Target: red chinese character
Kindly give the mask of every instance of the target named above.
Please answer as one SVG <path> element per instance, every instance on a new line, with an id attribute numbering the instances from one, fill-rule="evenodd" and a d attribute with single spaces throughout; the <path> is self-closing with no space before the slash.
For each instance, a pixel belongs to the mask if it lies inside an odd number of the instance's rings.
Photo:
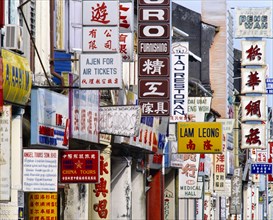
<path id="1" fill-rule="evenodd" d="M 244 136 L 247 138 L 246 143 L 249 144 L 249 145 L 259 143 L 257 144 L 261 145 L 261 140 L 260 142 L 258 134 L 260 133 L 258 128 L 255 129 L 251 128 L 250 130 L 250 134 Z"/>
<path id="2" fill-rule="evenodd" d="M 204 150 L 211 150 L 211 147 L 214 146 L 210 144 L 210 140 L 206 140 L 205 142 L 204 140 L 203 148 L 204 146 Z"/>
<path id="3" fill-rule="evenodd" d="M 88 122 L 87 130 L 88 134 L 92 134 L 92 111 L 88 111 L 87 116 L 87 124 Z"/>
<path id="4" fill-rule="evenodd" d="M 223 154 L 218 155 L 220 154 L 216 155 L 216 162 L 222 162 L 222 164 L 225 160 L 225 155 Z"/>
<path id="5" fill-rule="evenodd" d="M 193 177 L 195 177 L 195 173 L 197 170 L 196 165 L 194 164 L 186 164 L 186 166 L 183 166 L 182 164 L 182 174 L 185 174 L 188 178 L 188 176 Z M 188 173 L 191 172 L 190 174 Z"/>
<path id="6" fill-rule="evenodd" d="M 126 38 L 129 36 L 125 34 L 120 34 L 119 38 L 119 42 L 126 43 Z"/>
<path id="7" fill-rule="evenodd" d="M 196 154 L 184 154 L 183 156 L 183 160 L 186 161 L 186 160 L 190 160 L 194 162 L 196 162 Z"/>
<path id="8" fill-rule="evenodd" d="M 100 175 L 103 175 L 103 172 L 107 174 L 109 173 L 107 169 L 108 163 L 109 162 L 104 162 L 104 157 L 102 156 L 100 156 Z"/>
<path id="9" fill-rule="evenodd" d="M 104 46 L 106 47 L 104 48 L 111 49 L 112 47 L 112 40 L 108 40 L 108 42 L 107 40 Z"/>
<path id="10" fill-rule="evenodd" d="M 224 169 L 225 167 L 222 163 L 221 165 L 217 164 L 216 164 L 216 172 L 221 173 L 222 173 L 226 170 Z"/>
<path id="11" fill-rule="evenodd" d="M 259 49 L 257 44 L 253 49 L 253 45 L 251 45 L 251 48 L 246 51 L 248 54 L 247 59 L 251 60 L 250 61 L 254 60 L 257 55 L 259 61 L 260 59 L 261 61 L 261 57 L 262 53 L 259 53 L 260 49 L 260 47 Z"/>
<path id="12" fill-rule="evenodd" d="M 95 189 L 92 191 L 94 192 L 96 197 L 99 197 L 100 193 L 101 193 L 103 197 L 106 197 L 106 195 L 108 192 L 107 188 L 106 190 L 107 181 L 107 179 L 106 181 L 103 177 L 101 178 L 100 179 L 100 183 L 96 184 L 95 185 Z"/>
<path id="13" fill-rule="evenodd" d="M 86 113 L 85 109 L 81 109 L 81 131 L 83 131 L 84 132 L 86 128 Z"/>
<path id="14" fill-rule="evenodd" d="M 254 73 L 252 72 L 251 71 L 249 77 L 248 75 L 249 79 L 247 83 L 246 84 L 246 85 L 252 87 L 252 90 L 254 90 L 254 86 L 258 86 L 261 81 L 257 75 L 258 75 L 258 73 L 256 70 Z"/>
<path id="15" fill-rule="evenodd" d="M 245 108 L 247 111 L 246 115 L 250 115 L 249 114 L 252 116 L 253 115 L 258 115 L 256 116 L 261 117 L 260 106 L 260 100 L 258 100 L 255 102 L 250 101 L 248 105 Z"/>
<path id="16" fill-rule="evenodd" d="M 206 214 L 204 214 L 204 220 L 208 220 L 208 215 Z"/>
<path id="17" fill-rule="evenodd" d="M 199 172 L 204 172 L 204 162 L 200 162 L 199 165 Z"/>
<path id="18" fill-rule="evenodd" d="M 98 3 L 97 2 L 97 7 L 92 7 L 92 16 L 91 21 L 94 21 L 99 22 L 105 24 L 107 24 L 111 21 L 106 19 L 106 18 L 108 14 L 107 7 L 105 4 L 105 3 L 104 1 L 101 5 Z"/>
<path id="19" fill-rule="evenodd" d="M 107 200 L 105 198 L 104 200 L 100 200 L 99 203 L 94 204 L 93 208 L 94 210 L 94 211 L 98 212 L 99 217 L 102 218 L 107 218 L 108 210 L 106 208 L 107 204 Z"/>
<path id="20" fill-rule="evenodd" d="M 124 6 L 120 4 L 120 27 L 127 28 L 129 28 L 130 25 L 127 20 L 127 16 L 125 15 L 121 15 L 122 13 L 122 11 L 128 11 L 129 9 L 129 7 L 124 7 Z"/>
<path id="21" fill-rule="evenodd" d="M 190 139 L 189 143 L 185 146 L 187 146 L 187 149 L 191 150 L 195 150 L 195 145 L 191 139 Z"/>
<path id="22" fill-rule="evenodd" d="M 91 29 L 93 30 L 89 31 L 89 36 L 93 37 L 91 38 L 96 38 L 97 29 Z"/>
<path id="23" fill-rule="evenodd" d="M 96 41 L 94 40 L 92 40 L 88 42 L 89 44 L 89 49 L 96 49 L 97 48 Z"/>

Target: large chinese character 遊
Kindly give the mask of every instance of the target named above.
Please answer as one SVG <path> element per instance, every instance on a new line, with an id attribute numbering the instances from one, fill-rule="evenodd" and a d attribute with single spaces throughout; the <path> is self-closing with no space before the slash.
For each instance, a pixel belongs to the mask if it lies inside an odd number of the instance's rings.
<path id="1" fill-rule="evenodd" d="M 97 7 L 92 7 L 92 16 L 91 21 L 94 21 L 99 22 L 105 24 L 106 24 L 110 22 L 110 20 L 107 20 L 107 14 L 108 16 L 107 7 L 105 4 L 105 3 L 104 1 L 101 5 L 98 3 L 97 2 Z"/>

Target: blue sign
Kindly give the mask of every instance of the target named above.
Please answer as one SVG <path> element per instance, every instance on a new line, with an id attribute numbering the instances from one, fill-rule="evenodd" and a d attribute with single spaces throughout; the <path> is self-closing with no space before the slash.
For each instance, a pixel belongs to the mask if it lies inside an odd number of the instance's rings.
<path id="1" fill-rule="evenodd" d="M 266 78 L 266 88 L 267 94 L 273 94 L 273 78 Z"/>
<path id="2" fill-rule="evenodd" d="M 257 164 L 258 163 L 254 164 L 251 164 L 251 174 L 272 174 L 272 164 L 267 163 L 263 163 Z"/>

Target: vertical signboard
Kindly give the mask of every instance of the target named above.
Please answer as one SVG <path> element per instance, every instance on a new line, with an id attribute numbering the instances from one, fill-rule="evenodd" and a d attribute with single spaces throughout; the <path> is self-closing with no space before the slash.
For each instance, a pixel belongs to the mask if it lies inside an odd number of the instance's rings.
<path id="1" fill-rule="evenodd" d="M 171 104 L 170 109 L 171 109 L 170 114 L 170 122 L 177 122 L 182 120 L 187 113 L 187 109 L 188 87 L 188 75 L 189 63 L 188 65 L 189 59 L 189 42 L 177 42 L 172 44 L 171 58 L 172 62 L 171 67 L 171 95 L 170 100 Z"/>
<path id="2" fill-rule="evenodd" d="M 169 73 L 170 69 L 165 70 L 169 65 L 169 60 L 164 59 L 170 55 L 170 0 L 154 1 L 140 0 L 142 1 L 138 1 L 138 52 L 139 64 L 141 64 L 139 74 L 139 86 L 138 90 L 139 94 L 139 102 L 141 106 L 143 116 L 170 116 L 170 88 Z"/>
<path id="3" fill-rule="evenodd" d="M 242 168 L 235 168 L 234 172 L 234 176 L 232 177 L 231 188 L 231 196 L 230 213 L 233 214 L 239 214 L 241 213 L 242 197 Z"/>
<path id="4" fill-rule="evenodd" d="M 0 126 L 1 124 L 0 131 L 0 202 L 3 201 L 9 201 L 11 198 L 11 123 L 12 111 L 11 106 L 4 105 L 3 108 L 3 112 L 0 116 Z"/>

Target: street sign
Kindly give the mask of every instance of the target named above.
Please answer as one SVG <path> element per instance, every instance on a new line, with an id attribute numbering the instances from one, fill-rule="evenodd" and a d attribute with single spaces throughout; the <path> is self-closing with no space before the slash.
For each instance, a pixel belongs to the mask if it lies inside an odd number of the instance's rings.
<path id="1" fill-rule="evenodd" d="M 254 163 L 256 164 L 251 164 L 251 174 L 272 174 L 272 164 L 270 163 Z"/>

